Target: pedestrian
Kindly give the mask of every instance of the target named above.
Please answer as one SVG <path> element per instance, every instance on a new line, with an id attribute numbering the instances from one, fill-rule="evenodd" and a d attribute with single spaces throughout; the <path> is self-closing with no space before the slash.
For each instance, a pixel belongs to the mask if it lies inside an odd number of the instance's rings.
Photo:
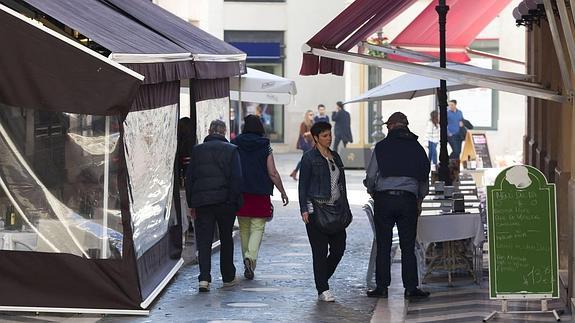
<path id="1" fill-rule="evenodd" d="M 374 199 L 374 221 L 376 233 L 377 252 L 376 261 L 376 289 L 367 291 L 367 296 L 387 298 L 388 294 L 388 287 L 391 281 L 391 260 L 392 228 L 397 224 L 402 255 L 402 279 L 405 290 L 404 295 L 406 299 L 427 298 L 429 293 L 418 288 L 418 276 L 415 252 L 415 243 L 417 228 L 417 219 L 419 215 L 423 198 L 428 194 L 430 165 L 424 149 L 417 141 L 418 137 L 409 130 L 407 117 L 402 112 L 394 112 L 385 123 L 389 131 L 386 138 L 376 144 L 375 149 L 368 166 L 366 178 L 364 182 L 368 192 Z"/>
<path id="2" fill-rule="evenodd" d="M 314 144 L 311 134 L 310 130 L 313 124 L 314 114 L 312 110 L 307 110 L 304 116 L 304 120 L 301 122 L 299 132 L 296 148 L 300 150 L 304 153 L 308 151 L 313 148 Z M 290 177 L 297 181 L 297 174 L 301 166 L 301 159 L 297 164 L 295 169 L 290 173 Z"/>
<path id="3" fill-rule="evenodd" d="M 276 168 L 269 139 L 264 137 L 264 126 L 260 118 L 255 115 L 249 115 L 244 118 L 244 125 L 241 134 L 232 142 L 238 146 L 242 168 L 242 183 L 241 187 L 244 203 L 242 207 L 236 214 L 238 218 L 244 267 L 244 278 L 253 280 L 259 250 L 263 236 L 266 222 L 273 216 L 273 207 L 270 197 L 273 193 L 274 184 L 280 192 L 283 205 L 287 205 L 289 201 L 280 176 Z"/>
<path id="4" fill-rule="evenodd" d="M 312 126 L 311 133 L 316 145 L 302 157 L 301 173 L 298 187 L 300 210 L 302 219 L 305 224 L 308 237 L 312 250 L 315 285 L 318 292 L 319 301 L 333 302 L 335 299 L 329 288 L 328 280 L 333 274 L 344 253 L 346 245 L 346 233 L 345 229 L 351 220 L 351 214 L 347 197 L 344 167 L 340 156 L 329 148 L 332 142 L 331 127 L 330 123 L 320 122 Z M 336 213 L 332 215 L 346 221 L 336 227 L 326 228 L 323 224 L 320 211 L 331 207 Z"/>
<path id="5" fill-rule="evenodd" d="M 215 223 L 218 227 L 220 242 L 220 269 L 224 287 L 229 287 L 236 284 L 236 269 L 233 262 L 233 255 L 234 249 L 232 233 L 236 213 L 242 206 L 241 186 L 242 178 L 242 172 L 240 158 L 237 146 L 229 143 L 225 137 L 226 131 L 226 124 L 220 120 L 213 120 L 209 128 L 209 135 L 205 138 L 203 143 L 197 145 L 193 148 L 186 175 L 186 192 L 187 202 L 190 209 L 190 215 L 194 220 L 200 272 L 199 279 L 199 292 L 208 292 L 211 281 L 211 248 L 213 241 Z"/>
<path id="6" fill-rule="evenodd" d="M 183 187 L 187 167 L 190 161 L 190 156 L 192 149 L 195 144 L 194 140 L 193 127 L 190 117 L 184 117 L 179 120 L 178 124 L 177 143 L 177 156 L 178 174 L 180 179 L 180 183 Z"/>
<path id="7" fill-rule="evenodd" d="M 430 119 L 428 122 L 427 132 L 428 150 L 428 155 L 429 159 L 434 166 L 437 166 L 437 146 L 440 140 L 439 116 L 437 110 L 433 110 L 430 114 Z"/>
<path id="8" fill-rule="evenodd" d="M 457 107 L 457 100 L 451 100 L 448 102 L 449 108 L 447 114 L 447 139 L 452 151 L 450 155 L 450 159 L 460 160 L 460 158 L 462 143 L 465 138 L 460 135 L 460 128 L 463 124 L 464 117 L 461 111 Z"/>
<path id="9" fill-rule="evenodd" d="M 335 142 L 334 140 L 333 151 L 338 152 L 340 142 L 343 142 L 344 149 L 348 143 L 352 143 L 353 139 L 351 131 L 350 120 L 350 114 L 346 111 L 342 102 L 338 101 L 336 104 L 336 108 L 337 110 L 332 113 L 332 119 L 335 123 L 334 128 Z"/>
<path id="10" fill-rule="evenodd" d="M 317 108 L 318 110 L 318 116 L 317 114 L 314 118 L 314 123 L 321 122 L 325 122 L 329 123 L 330 121 L 329 117 L 326 113 L 326 109 L 324 105 L 323 104 L 319 104 Z"/>

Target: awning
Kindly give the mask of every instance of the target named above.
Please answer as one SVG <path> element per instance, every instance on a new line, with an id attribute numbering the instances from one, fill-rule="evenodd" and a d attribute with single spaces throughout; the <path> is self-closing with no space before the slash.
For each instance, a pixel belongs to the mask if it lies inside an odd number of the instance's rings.
<path id="1" fill-rule="evenodd" d="M 191 53 L 196 71 L 196 78 L 210 78 L 208 79 L 227 77 L 245 72 L 245 66 L 246 54 L 229 44 L 202 30 L 185 21 L 168 11 L 154 4 L 150 1 L 134 0 L 103 0 L 114 6 L 133 19 L 152 30 Z"/>
<path id="2" fill-rule="evenodd" d="M 394 100 L 405 99 L 410 100 L 414 98 L 435 94 L 439 85 L 436 79 L 414 74 L 405 74 L 373 88 L 358 96 L 345 102 L 344 104 L 359 102 Z M 447 68 L 451 70 L 471 72 L 493 77 L 502 77 L 520 81 L 525 79 L 523 75 L 519 74 L 487 69 L 465 64 L 452 63 L 447 65 Z M 447 81 L 447 91 L 450 92 L 467 89 L 476 88 L 477 86 L 467 84 Z M 439 63 L 433 63 L 428 66 L 439 66 Z"/>
<path id="3" fill-rule="evenodd" d="M 111 58 L 132 68 L 135 63 L 141 66 L 133 69 L 147 76 L 146 83 L 193 78 L 214 78 L 227 77 L 241 73 L 245 62 L 245 54 L 226 43 L 206 33 L 148 1 L 125 0 L 121 1 L 95 0 L 60 0 L 56 1 L 34 0 L 23 0 L 32 6 L 93 40 L 112 52 Z M 223 72 L 218 68 L 224 65 Z"/>
<path id="4" fill-rule="evenodd" d="M 16 107 L 52 111 L 99 115 L 126 114 L 144 77 L 43 26 L 0 4 L 0 42 L 7 47 L 0 54 L 0 103 Z"/>
<path id="5" fill-rule="evenodd" d="M 396 17 L 417 0 L 355 0 L 341 13 L 329 23 L 306 43 L 312 48 L 335 49 L 346 52 Z M 343 75 L 343 61 L 322 57 L 321 59 L 317 56 L 306 52 L 303 57 L 303 61 L 300 73 L 302 75 L 311 75 L 331 73 L 338 75 Z"/>
<path id="6" fill-rule="evenodd" d="M 238 76 L 230 78 L 230 99 L 251 102 L 267 104 L 289 104 L 293 95 L 297 93 L 295 82 L 291 80 L 272 74 L 263 72 L 252 68 L 247 68 L 247 73 L 241 76 L 241 82 Z M 241 94 L 240 91 L 240 83 L 241 85 Z"/>
<path id="7" fill-rule="evenodd" d="M 341 60 L 383 68 L 411 74 L 415 74 L 437 79 L 443 79 L 450 82 L 473 85 L 473 86 L 487 88 L 554 101 L 563 103 L 567 101 L 567 98 L 556 91 L 545 88 L 539 84 L 494 76 L 487 75 L 475 72 L 456 71 L 443 68 L 393 60 L 365 55 L 339 51 L 305 47 L 304 44 L 304 52 L 313 54 L 318 56 Z"/>
<path id="8" fill-rule="evenodd" d="M 449 7 L 446 26 L 446 45 L 447 59 L 458 62 L 465 62 L 469 61 L 466 48 L 472 43 L 479 34 L 512 0 L 483 0 L 479 1 L 459 0 L 447 0 L 446 3 Z M 403 30 L 391 43 L 391 45 L 419 51 L 430 54 L 435 56 L 439 56 L 439 38 L 438 15 L 435 9 L 439 0 L 434 0 L 428 5 L 424 11 Z"/>

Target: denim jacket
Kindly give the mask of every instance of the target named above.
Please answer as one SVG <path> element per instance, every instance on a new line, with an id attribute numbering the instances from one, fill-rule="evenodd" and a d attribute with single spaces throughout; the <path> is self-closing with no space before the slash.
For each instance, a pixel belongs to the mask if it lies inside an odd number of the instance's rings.
<path id="1" fill-rule="evenodd" d="M 317 148 L 305 152 L 301 160 L 300 176 L 298 188 L 300 209 L 301 213 L 308 212 L 307 201 L 312 199 L 319 200 L 329 199 L 331 192 L 331 177 L 328 162 L 321 154 Z M 340 171 L 339 183 L 343 189 L 341 197 L 347 202 L 346 183 L 343 163 L 340 157 L 336 152 L 332 151 L 334 161 Z"/>

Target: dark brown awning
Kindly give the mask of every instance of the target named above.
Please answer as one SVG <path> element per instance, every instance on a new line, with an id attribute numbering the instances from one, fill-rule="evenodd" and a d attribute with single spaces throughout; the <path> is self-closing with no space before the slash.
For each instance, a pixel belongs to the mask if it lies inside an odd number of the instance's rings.
<path id="1" fill-rule="evenodd" d="M 36 24 L 32 21 L 1 5 L 0 7 L 0 42 L 6 47 L 0 53 L 0 103 L 7 105 L 24 108 L 95 115 L 112 115 L 125 114 L 129 111 L 139 86 L 143 80 L 142 76 L 82 46 L 47 28 Z"/>

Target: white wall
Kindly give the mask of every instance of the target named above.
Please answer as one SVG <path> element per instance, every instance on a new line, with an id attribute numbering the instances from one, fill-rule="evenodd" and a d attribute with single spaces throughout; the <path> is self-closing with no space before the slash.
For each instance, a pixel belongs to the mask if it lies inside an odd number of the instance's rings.
<path id="1" fill-rule="evenodd" d="M 329 75 L 299 76 L 302 58 L 301 46 L 347 6 L 352 0 L 289 0 L 283 3 L 267 3 L 225 2 L 221 0 L 153 0 L 162 6 L 216 36 L 222 39 L 224 30 L 261 30 L 285 32 L 285 47 L 284 76 L 296 82 L 298 92 L 295 101 L 285 107 L 284 138 L 285 144 L 275 145 L 274 149 L 279 152 L 289 150 L 294 151 L 300 123 L 306 110 L 311 109 L 315 111 L 319 103 L 325 104 L 329 113 L 335 109 L 335 102 L 352 98 L 366 90 L 367 70 L 365 66 L 350 63 L 346 63 L 344 77 Z M 493 160 L 513 155 L 520 157 L 522 149 L 522 140 L 525 130 L 525 97 L 499 92 L 499 118 L 497 131 L 486 131 Z M 478 38 L 500 38 L 500 55 L 525 61 L 525 29 L 515 27 L 511 11 L 521 0 L 514 0 Z M 422 143 L 426 145 L 424 136 L 429 113 L 433 108 L 433 96 L 411 100 L 383 101 L 383 117 L 387 118 L 393 111 L 401 110 L 408 116 L 412 130 L 419 135 Z M 385 35 L 391 40 L 398 34 L 429 4 L 432 0 L 420 0 L 383 29 Z M 352 129 L 355 144 L 368 140 L 366 104 L 351 104 L 347 108 L 352 118 Z M 523 67 L 516 64 L 500 62 L 500 69 L 519 72 L 523 72 Z M 384 69 L 382 75 L 383 83 L 402 74 Z M 365 133 L 359 133 L 363 125 Z M 456 91 L 451 96 L 456 99 Z"/>

